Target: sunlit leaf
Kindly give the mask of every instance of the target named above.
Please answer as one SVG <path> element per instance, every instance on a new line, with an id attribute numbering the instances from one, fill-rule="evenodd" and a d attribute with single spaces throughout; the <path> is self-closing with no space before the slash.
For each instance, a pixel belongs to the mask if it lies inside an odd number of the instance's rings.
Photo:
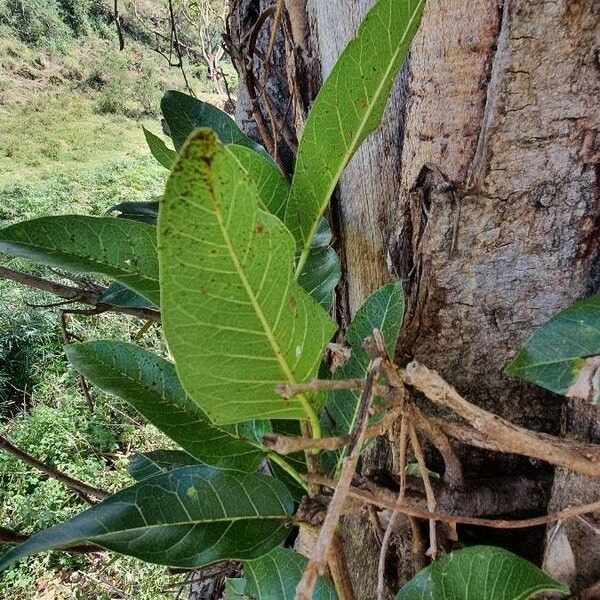
<path id="1" fill-rule="evenodd" d="M 395 600 L 439 600 L 445 598 L 456 600 L 526 600 L 535 594 L 544 591 L 566 594 L 570 591 L 566 585 L 553 579 L 531 563 L 503 549 L 489 546 L 475 546 L 451 553 L 435 561 L 428 567 L 421 571 L 398 592 Z"/>
<path id="2" fill-rule="evenodd" d="M 159 304 L 158 266 L 155 228 L 132 220 L 74 215 L 64 216 L 44 217 L 15 224 L 0 230 L 0 252 L 29 259 L 47 265 L 73 272 L 98 273 L 106 275 L 140 294 L 155 305 Z"/>
<path id="3" fill-rule="evenodd" d="M 25 542 L 6 553 L 0 560 L 0 571 L 24 556 L 69 545 L 87 542 L 153 563 L 189 568 L 195 568 L 221 560 L 246 560 L 260 557 L 281 543 L 289 532 L 289 519 L 294 505 L 284 485 L 271 477 L 232 471 L 221 471 L 206 467 L 184 467 L 145 479 L 105 500 L 66 522 L 34 535 Z"/>
<path id="4" fill-rule="evenodd" d="M 285 401 L 274 392 L 275 383 L 303 381 L 315 375 L 323 351 L 335 328 L 327 314 L 293 280 L 292 270 L 295 245 L 291 235 L 277 218 L 261 209 L 257 188 L 247 177 L 230 151 L 219 143 L 211 131 L 199 130 L 184 147 L 169 179 L 159 215 L 159 250 L 160 254 L 163 328 L 182 383 L 191 398 L 202 407 L 215 423 L 224 424 L 262 418 L 289 419 L 308 419 L 311 410 L 302 396 Z"/>
<path id="5" fill-rule="evenodd" d="M 264 457 L 263 451 L 252 442 L 241 436 L 242 428 L 219 429 L 212 424 L 199 406 L 189 399 L 180 384 L 173 365 L 155 354 L 135 345 L 117 341 L 95 341 L 65 346 L 65 351 L 72 366 L 87 379 L 102 389 L 126 400 L 149 421 L 199 461 L 209 465 L 239 469 L 251 472 L 256 471 Z M 263 435 L 268 430 L 263 428 Z"/>
<path id="6" fill-rule="evenodd" d="M 358 31 L 357 37 L 347 45 L 321 89 L 308 116 L 300 142 L 286 215 L 286 222 L 303 252 L 307 254 L 321 215 L 325 209 L 344 168 L 361 143 L 379 125 L 394 81 L 403 64 L 413 37 L 418 28 L 425 0 L 379 0 L 366 16 Z"/>

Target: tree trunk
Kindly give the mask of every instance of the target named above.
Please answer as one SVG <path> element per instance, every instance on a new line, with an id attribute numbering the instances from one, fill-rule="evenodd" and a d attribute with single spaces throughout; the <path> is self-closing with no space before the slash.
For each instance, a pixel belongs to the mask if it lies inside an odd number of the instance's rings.
<path id="1" fill-rule="evenodd" d="M 346 274 L 342 302 L 353 314 L 367 294 L 394 277 L 404 279 L 408 306 L 397 358 L 402 362 L 414 358 L 437 370 L 470 400 L 523 426 L 599 442 L 598 409 L 561 399 L 538 388 L 503 376 L 503 369 L 535 329 L 558 310 L 598 289 L 600 282 L 600 110 L 600 3 L 594 0 L 429 0 L 408 64 L 396 85 L 381 128 L 366 141 L 343 174 L 333 208 Z M 373 0 L 306 0 L 311 47 L 325 77 L 350 38 Z M 345 528 L 346 547 L 357 598 L 375 597 L 378 544 L 367 519 L 354 518 Z M 596 524 L 577 521 L 564 526 L 578 570 L 572 581 L 578 590 L 600 579 L 600 538 Z M 600 498 L 600 484 L 558 471 L 548 499 L 550 510 Z M 460 449 L 469 472 L 524 473 L 548 469 L 539 463 Z M 512 533 L 507 545 L 541 561 L 542 537 Z M 364 468 L 393 469 L 393 449 L 383 440 L 374 447 Z M 397 585 L 412 576 L 413 563 L 401 557 L 389 583 Z M 409 548 L 400 538 L 396 548 Z"/>

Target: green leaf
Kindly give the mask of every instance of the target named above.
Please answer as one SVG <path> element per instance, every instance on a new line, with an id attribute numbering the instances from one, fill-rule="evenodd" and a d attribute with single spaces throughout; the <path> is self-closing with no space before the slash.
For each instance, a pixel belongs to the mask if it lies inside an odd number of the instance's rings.
<path id="1" fill-rule="evenodd" d="M 163 140 L 145 128 L 142 127 L 148 145 L 153 156 L 162 166 L 169 170 L 171 169 L 176 159 L 177 155 L 175 151 L 167 147 L 167 146 Z"/>
<path id="2" fill-rule="evenodd" d="M 223 600 L 254 600 L 245 594 L 246 582 L 246 578 L 226 578 L 224 582 Z"/>
<path id="3" fill-rule="evenodd" d="M 159 202 L 155 200 L 154 201 L 142 202 L 123 202 L 113 206 L 107 212 L 119 212 L 119 218 L 129 219 L 137 221 L 151 225 L 155 225 L 158 213 Z"/>
<path id="4" fill-rule="evenodd" d="M 202 410 L 187 397 L 178 379 L 173 365 L 155 354 L 134 345 L 116 341 L 94 341 L 64 347 L 68 360 L 77 371 L 106 392 L 119 396 L 131 404 L 150 422 L 202 463 L 218 467 L 233 468 L 251 472 L 257 470 L 265 453 L 248 440 L 241 437 L 241 430 L 233 428 L 228 431 L 213 426 Z"/>
<path id="5" fill-rule="evenodd" d="M 531 563 L 503 549 L 489 546 L 475 546 L 451 553 L 435 561 L 428 567 L 421 571 L 398 592 L 395 600 L 438 600 L 445 598 L 456 600 L 526 600 L 536 593 L 543 591 L 569 593 L 569 588 L 564 584 L 553 579 Z"/>
<path id="6" fill-rule="evenodd" d="M 131 308 L 152 308 L 154 305 L 138 294 L 127 288 L 119 283 L 114 282 L 108 287 L 98 300 L 99 304 L 106 304 Z"/>
<path id="7" fill-rule="evenodd" d="M 157 450 L 149 452 L 136 454 L 131 463 L 128 470 L 130 476 L 138 481 L 169 471 L 179 468 L 188 466 L 199 465 L 198 460 L 186 452 L 177 450 Z"/>
<path id="8" fill-rule="evenodd" d="M 351 355 L 348 361 L 334 372 L 333 379 L 340 379 L 365 378 L 369 363 L 369 358 L 362 345 L 364 340 L 372 335 L 373 330 L 377 328 L 382 332 L 388 352 L 393 358 L 399 333 L 402 325 L 404 309 L 404 296 L 401 282 L 394 282 L 388 284 L 371 294 L 358 310 L 346 333 L 346 343 L 351 347 Z M 356 419 L 359 404 L 360 392 L 346 390 L 338 390 L 327 394 L 326 410 L 333 421 L 332 433 L 336 435 L 346 435 L 351 432 Z"/>
<path id="9" fill-rule="evenodd" d="M 246 135 L 229 115 L 212 105 L 199 100 L 181 92 L 171 90 L 166 92 L 161 101 L 161 108 L 171 134 L 176 150 L 179 151 L 190 134 L 197 128 L 207 128 L 212 129 L 223 144 L 235 144 L 249 148 L 270 160 L 272 159 L 263 147 Z"/>
<path id="10" fill-rule="evenodd" d="M 289 419 L 314 419 L 314 412 L 303 396 L 285 401 L 274 392 L 275 383 L 304 381 L 315 375 L 323 350 L 336 328 L 327 314 L 293 281 L 292 268 L 295 245 L 291 235 L 276 217 L 260 209 L 260 200 L 256 187 L 247 177 L 230 151 L 221 145 L 210 130 L 198 130 L 184 147 L 169 179 L 159 215 L 159 255 L 161 274 L 163 328 L 182 383 L 191 398 L 201 406 L 215 423 L 226 424 L 260 418 Z"/>
<path id="11" fill-rule="evenodd" d="M 587 299 L 581 300 L 561 311 L 536 330 L 528 342 L 506 369 L 507 374 L 535 383 L 545 388 L 560 394 L 587 398 L 600 405 L 600 382 L 593 383 L 600 372 L 600 360 L 597 358 L 586 361 L 586 357 L 598 357 L 600 353 L 600 292 Z"/>
<path id="12" fill-rule="evenodd" d="M 322 306 L 327 312 L 331 309 L 333 302 L 333 293 L 341 277 L 341 268 L 339 258 L 337 254 L 332 248 L 326 247 L 318 247 L 312 246 L 309 253 L 301 273 L 298 278 L 298 282 L 304 290 Z"/>
<path id="13" fill-rule="evenodd" d="M 361 143 L 379 124 L 394 81 L 403 64 L 413 37 L 418 28 L 425 0 L 379 0 L 366 16 L 360 27 L 356 38 L 349 43 L 322 87 L 308 116 L 299 146 L 286 216 L 286 223 L 303 251 L 300 272 L 318 224 L 344 168 Z"/>
<path id="14" fill-rule="evenodd" d="M 237 159 L 249 178 L 254 181 L 265 209 L 283 221 L 285 211 L 285 207 L 289 190 L 289 184 L 279 168 L 272 160 L 267 159 L 261 154 L 246 147 L 230 143 L 227 148 Z"/>
<path id="15" fill-rule="evenodd" d="M 90 272 L 104 274 L 140 294 L 155 305 L 159 305 L 159 293 L 156 231 L 154 227 L 125 219 L 71 215 L 63 216 L 44 217 L 15 224 L 0 230 L 0 252 L 29 259 L 40 263 L 74 272 Z"/>
<path id="16" fill-rule="evenodd" d="M 277 547 L 267 554 L 258 559 L 243 562 L 247 583 L 244 591 L 249 596 L 257 600 L 293 600 L 295 596 L 295 589 L 301 578 L 308 561 L 305 557 L 292 550 L 281 547 Z M 335 600 L 337 597 L 329 581 L 323 577 L 319 577 L 312 598 L 314 600 Z"/>
<path id="17" fill-rule="evenodd" d="M 232 471 L 220 471 L 205 467 L 186 467 L 167 472 L 144 480 L 116 494 L 66 522 L 32 536 L 29 540 L 6 553 L 0 560 L 0 571 L 26 555 L 85 542 L 92 543 L 107 549 L 154 563 L 186 568 L 194 568 L 222 560 L 246 560 L 260 557 L 281 543 L 289 533 L 288 525 L 293 505 L 286 488 L 272 477 Z"/>

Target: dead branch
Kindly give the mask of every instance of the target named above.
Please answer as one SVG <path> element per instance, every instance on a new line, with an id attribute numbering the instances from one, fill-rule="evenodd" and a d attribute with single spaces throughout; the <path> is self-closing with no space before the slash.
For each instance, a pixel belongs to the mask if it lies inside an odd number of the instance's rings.
<path id="1" fill-rule="evenodd" d="M 319 535 L 310 560 L 296 589 L 295 600 L 311 600 L 318 573 L 324 573 L 330 546 L 337 527 L 356 468 L 361 451 L 368 420 L 369 412 L 373 396 L 373 385 L 379 372 L 381 358 L 373 360 L 369 369 L 361 397 L 356 421 L 341 469 L 340 476 L 330 503 Z"/>
<path id="2" fill-rule="evenodd" d="M 540 526 L 550 523 L 600 511 L 600 500 L 596 502 L 568 508 L 561 511 L 534 518 L 515 520 L 493 519 L 480 518 L 426 511 L 407 506 L 401 506 L 400 512 L 407 516 L 427 520 L 431 519 L 447 523 L 452 523 L 499 529 L 520 529 Z M 381 494 L 368 490 L 364 490 L 351 486 L 348 491 L 347 497 L 359 503 L 368 504 L 387 509 L 394 510 L 395 506 L 395 499 L 390 498 L 389 490 Z M 318 475 L 304 475 L 305 480 L 310 483 L 323 486 L 335 491 L 337 483 L 327 477 Z"/>
<path id="3" fill-rule="evenodd" d="M 160 312 L 154 309 L 144 308 L 134 308 L 124 307 L 101 303 L 100 299 L 104 290 L 97 292 L 82 288 L 78 288 L 47 280 L 36 276 L 6 268 L 0 266 L 0 279 L 5 279 L 14 281 L 17 283 L 52 294 L 74 303 L 76 302 L 93 306 L 101 312 L 109 312 L 133 316 L 145 320 L 149 320 L 155 322 L 160 322 Z"/>
<path id="4" fill-rule="evenodd" d="M 36 459 L 22 450 L 10 443 L 5 437 L 0 435 L 0 448 L 11 454 L 40 471 L 42 473 L 50 477 L 59 481 L 78 493 L 89 503 L 94 503 L 88 499 L 91 497 L 102 500 L 110 496 L 110 493 L 101 489 L 93 487 L 85 483 L 73 478 L 58 470 Z"/>
<path id="5" fill-rule="evenodd" d="M 335 534 L 332 539 L 331 545 L 328 556 L 328 564 L 332 580 L 339 600 L 354 600 L 354 594 L 351 582 L 350 574 L 348 570 L 342 545 L 339 535 Z"/>
<path id="6" fill-rule="evenodd" d="M 503 452 L 513 453 L 545 461 L 551 464 L 593 477 L 600 478 L 600 446 L 578 442 L 528 430 L 513 424 L 468 402 L 436 372 L 415 361 L 406 366 L 405 377 L 406 383 L 417 389 L 435 404 L 448 408 L 466 420 L 474 431 L 453 424 L 448 426 L 439 419 L 434 421 L 444 432 L 463 442 Z"/>

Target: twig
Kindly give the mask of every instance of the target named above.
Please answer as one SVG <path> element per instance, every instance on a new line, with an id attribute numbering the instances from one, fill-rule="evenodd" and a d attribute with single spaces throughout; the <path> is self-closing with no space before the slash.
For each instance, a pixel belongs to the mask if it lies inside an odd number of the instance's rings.
<path id="1" fill-rule="evenodd" d="M 428 511 L 432 513 L 436 511 L 436 501 L 434 492 L 431 483 L 423 451 L 413 424 L 409 424 L 409 434 L 413 450 L 418 463 L 425 490 L 427 501 Z M 434 560 L 437 555 L 437 543 L 436 520 L 429 518 L 429 530 L 430 546 L 426 553 L 429 556 Z"/>
<path id="2" fill-rule="evenodd" d="M 534 518 L 515 520 L 489 519 L 425 511 L 406 506 L 400 507 L 400 512 L 408 516 L 426 520 L 433 519 L 437 521 L 500 529 L 519 529 L 535 527 L 581 515 L 600 511 L 600 500 L 596 502 L 568 508 L 561 511 Z M 394 510 L 395 506 L 395 501 L 381 495 L 354 487 L 350 487 L 347 496 L 360 503 L 372 505 L 387 509 Z M 335 490 L 337 485 L 335 481 L 324 476 L 314 475 L 305 475 L 306 481 Z"/>
<path id="3" fill-rule="evenodd" d="M 463 486 L 465 480 L 462 465 L 448 438 L 444 432 L 439 426 L 426 416 L 415 406 L 412 406 L 412 413 L 414 424 L 433 444 L 442 456 L 445 466 L 443 479 L 450 487 L 457 488 Z"/>
<path id="4" fill-rule="evenodd" d="M 146 320 L 150 320 L 154 322 L 160 322 L 160 314 L 157 310 L 146 308 L 132 308 L 100 303 L 100 299 L 103 294 L 80 288 L 78 288 L 47 280 L 36 276 L 6 268 L 0 266 L 0 279 L 7 279 L 32 288 L 47 292 L 70 301 L 76 302 L 93 306 L 101 312 L 110 312 L 132 316 Z"/>
<path id="5" fill-rule="evenodd" d="M 377 596 L 378 600 L 383 600 L 385 591 L 385 566 L 389 542 L 399 517 L 401 513 L 400 510 L 404 502 L 406 487 L 406 458 L 408 423 L 408 415 L 403 415 L 400 432 L 399 443 L 400 490 L 387 528 L 381 544 L 378 566 L 378 573 Z"/>
<path id="6" fill-rule="evenodd" d="M 124 50 L 125 44 L 124 38 L 122 30 L 121 21 L 118 5 L 118 0 L 114 0 L 114 7 L 113 14 L 118 36 L 119 42 L 119 50 L 122 51 Z"/>
<path id="7" fill-rule="evenodd" d="M 89 497 L 91 497 L 102 500 L 110 496 L 110 493 L 101 489 L 93 487 L 85 483 L 73 478 L 58 470 L 43 463 L 12 444 L 4 437 L 0 435 L 0 448 L 12 454 L 24 462 L 32 466 L 44 474 L 61 482 L 73 490 L 83 495 L 90 504 Z"/>
<path id="8" fill-rule="evenodd" d="M 342 448 L 350 443 L 351 439 L 350 435 L 345 436 L 314 439 L 305 437 L 286 436 L 278 434 L 268 434 L 262 437 L 262 441 L 264 446 L 273 450 L 279 454 L 285 455 L 300 451 L 313 450 L 320 450 L 331 451 Z M 365 432 L 365 439 L 376 437 L 385 433 L 401 414 L 401 408 L 396 408 L 387 413 L 377 424 L 367 428 Z"/>
<path id="9" fill-rule="evenodd" d="M 542 460 L 554 465 L 596 478 L 600 478 L 600 445 L 586 444 L 537 432 L 533 432 L 513 424 L 468 402 L 436 372 L 415 361 L 406 366 L 405 377 L 406 383 L 416 388 L 434 403 L 448 408 L 466 420 L 475 431 L 474 432 L 452 425 L 448 428 L 438 420 L 433 421 L 448 434 L 468 443 L 502 452 L 514 453 Z"/>
<path id="10" fill-rule="evenodd" d="M 358 461 L 361 452 L 373 394 L 373 385 L 379 372 L 381 358 L 373 360 L 369 369 L 361 397 L 356 421 L 342 466 L 340 476 L 328 509 L 320 532 L 310 560 L 296 589 L 295 600 L 311 600 L 318 574 L 323 573 L 326 565 L 329 549 L 339 521 Z"/>
<path id="11" fill-rule="evenodd" d="M 19 544 L 28 540 L 30 536 L 22 534 L 0 526 L 0 544 Z M 104 549 L 93 545 L 85 545 L 76 545 L 61 549 L 61 551 L 76 554 L 99 553 L 104 552 Z"/>
<path id="12" fill-rule="evenodd" d="M 362 390 L 365 384 L 364 379 L 344 379 L 338 380 L 314 379 L 306 383 L 292 385 L 284 383 L 275 385 L 275 392 L 287 400 L 293 397 L 292 396 L 318 391 L 355 390 Z M 374 387 L 375 395 L 387 396 L 389 392 L 387 386 L 381 386 L 375 382 Z"/>
<path id="13" fill-rule="evenodd" d="M 354 600 L 354 594 L 351 582 L 351 578 L 347 566 L 342 545 L 338 533 L 333 536 L 329 551 L 328 558 L 328 564 L 332 580 L 339 600 Z"/>

